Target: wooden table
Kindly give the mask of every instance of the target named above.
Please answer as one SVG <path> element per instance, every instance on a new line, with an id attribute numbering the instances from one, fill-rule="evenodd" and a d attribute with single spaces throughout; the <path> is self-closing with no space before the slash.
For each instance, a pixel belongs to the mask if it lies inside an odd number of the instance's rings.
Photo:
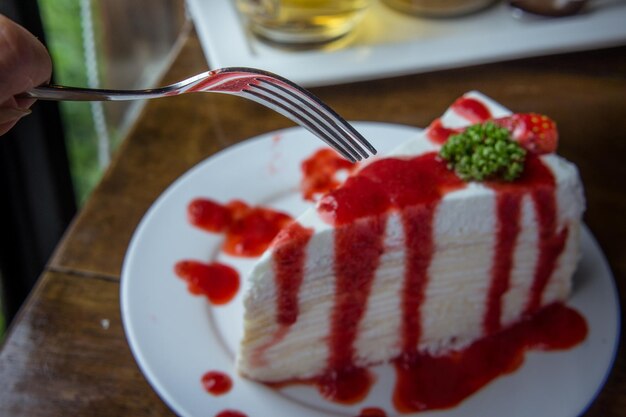
<path id="1" fill-rule="evenodd" d="M 293 125 L 288 120 L 256 104 L 235 97 L 205 94 L 183 96 L 149 102 L 95 192 L 73 223 L 13 325 L 0 354 L 0 416 L 166 416 L 173 415 L 149 385 L 134 362 L 122 329 L 119 304 L 120 270 L 131 235 L 145 212 L 170 183 L 199 161 L 228 146 L 255 135 Z M 425 126 L 463 92 L 476 88 L 518 112 L 533 111 L 548 114 L 559 122 L 561 136 L 560 153 L 579 166 L 586 188 L 588 207 L 585 220 L 605 252 L 618 283 L 622 304 L 626 299 L 626 162 L 626 47 L 478 66 L 405 77 L 314 89 L 316 93 L 349 120 L 367 120 Z M 606 385 L 584 416 L 626 416 L 626 350 L 622 347 Z M 170 82 L 207 69 L 197 37 L 191 33 L 163 81 Z"/>

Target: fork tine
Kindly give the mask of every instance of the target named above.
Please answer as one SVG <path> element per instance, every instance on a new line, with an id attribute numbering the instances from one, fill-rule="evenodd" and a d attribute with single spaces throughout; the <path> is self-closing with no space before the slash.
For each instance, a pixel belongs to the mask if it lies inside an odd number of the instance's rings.
<path id="1" fill-rule="evenodd" d="M 269 90 L 270 95 L 268 95 L 268 90 L 256 86 L 251 85 L 241 91 L 248 98 L 267 106 L 291 119 L 295 122 L 303 126 L 322 139 L 347 159 L 353 162 L 359 161 L 363 158 L 349 146 L 344 143 L 338 141 L 329 134 L 327 128 L 323 130 L 320 127 L 320 120 L 312 115 L 296 103 L 276 94 Z M 298 109 L 300 113 L 295 112 L 294 108 Z M 258 87 L 254 90 L 250 87 Z"/>
<path id="2" fill-rule="evenodd" d="M 361 154 L 355 150 L 353 146 L 334 130 L 322 119 L 316 114 L 312 113 L 307 109 L 302 107 L 299 103 L 295 102 L 288 97 L 259 85 L 250 85 L 243 92 L 252 94 L 267 101 L 271 101 L 274 105 L 281 107 L 284 111 L 292 115 L 301 121 L 308 121 L 308 125 L 312 124 L 316 127 L 314 133 L 319 133 L 323 132 L 324 139 L 335 148 L 340 148 L 351 155 L 353 160 L 362 160 Z"/>
<path id="3" fill-rule="evenodd" d="M 237 67 L 219 69 L 218 73 L 225 73 L 256 74 L 253 81 L 249 82 L 247 86 L 254 85 L 257 87 L 262 83 L 276 89 L 279 97 L 284 101 L 287 95 L 292 97 L 311 110 L 325 121 L 324 125 L 329 127 L 343 138 L 342 141 L 346 141 L 354 148 L 365 158 L 369 157 L 363 146 L 373 154 L 377 153 L 376 149 L 359 133 L 340 116 L 334 111 L 310 92 L 291 81 L 278 75 L 266 71 L 253 68 Z"/>
<path id="4" fill-rule="evenodd" d="M 258 81 L 272 86 L 289 95 L 313 111 L 325 120 L 329 126 L 330 126 L 350 143 L 354 148 L 358 150 L 363 157 L 366 158 L 370 155 L 363 148 L 364 145 L 372 154 L 376 154 L 376 149 L 355 129 L 344 119 L 310 92 L 288 81 L 277 78 L 273 80 L 259 77 Z M 283 82 L 292 88 L 287 88 L 278 82 Z"/>
<path id="5" fill-rule="evenodd" d="M 362 147 L 346 134 L 344 130 L 339 127 L 336 122 L 327 117 L 313 105 L 299 98 L 296 94 L 292 93 L 287 89 L 277 84 L 264 80 L 256 80 L 263 81 L 268 87 L 251 83 L 250 88 L 256 91 L 261 90 L 273 97 L 286 103 L 296 111 L 307 116 L 310 119 L 315 121 L 319 126 L 323 128 L 349 151 L 354 154 L 356 159 L 360 160 L 369 156 L 362 148 Z"/>

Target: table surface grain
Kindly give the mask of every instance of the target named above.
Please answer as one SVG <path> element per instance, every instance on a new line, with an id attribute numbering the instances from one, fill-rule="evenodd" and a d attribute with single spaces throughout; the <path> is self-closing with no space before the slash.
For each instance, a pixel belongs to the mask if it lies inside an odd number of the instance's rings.
<path id="1" fill-rule="evenodd" d="M 0 416 L 173 416 L 147 382 L 135 364 L 123 332 L 119 304 L 120 270 L 133 231 L 150 205 L 175 179 L 197 163 L 224 148 L 258 134 L 293 125 L 290 121 L 252 102 L 226 95 L 196 94 L 149 101 L 102 180 L 69 229 L 11 328 L 0 353 Z M 456 97 L 469 90 L 479 90 L 518 112 L 546 113 L 558 122 L 561 138 L 559 153 L 579 166 L 589 203 L 584 219 L 607 256 L 624 304 L 626 291 L 626 162 L 626 46 L 608 49 L 534 58 L 423 74 L 312 89 L 319 96 L 347 119 L 398 123 L 423 127 L 440 114 Z M 615 365 L 602 391 L 583 416 L 626 416 L 626 354 L 622 342 Z M 208 69 L 196 35 L 191 31 L 162 82 L 175 81 Z"/>

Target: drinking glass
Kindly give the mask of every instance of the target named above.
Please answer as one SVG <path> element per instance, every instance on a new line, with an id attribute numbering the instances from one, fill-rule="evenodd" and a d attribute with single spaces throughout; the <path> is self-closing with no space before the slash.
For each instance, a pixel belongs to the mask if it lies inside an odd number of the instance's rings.
<path id="1" fill-rule="evenodd" d="M 371 0 L 235 0 L 238 9 L 247 20 L 250 28 L 253 33 L 261 37 L 277 43 L 286 44 L 311 44 L 328 42 L 342 37 L 350 32 L 359 23 L 370 4 Z"/>

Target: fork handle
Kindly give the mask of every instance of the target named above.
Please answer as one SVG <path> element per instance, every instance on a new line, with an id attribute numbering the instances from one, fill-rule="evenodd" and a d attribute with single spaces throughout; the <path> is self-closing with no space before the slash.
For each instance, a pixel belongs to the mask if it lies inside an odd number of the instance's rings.
<path id="1" fill-rule="evenodd" d="M 156 98 L 167 95 L 168 89 L 164 88 L 145 90 L 121 90 L 93 89 L 52 85 L 48 85 L 34 88 L 19 95 L 20 98 L 33 98 L 45 100 L 62 101 L 123 101 Z"/>

